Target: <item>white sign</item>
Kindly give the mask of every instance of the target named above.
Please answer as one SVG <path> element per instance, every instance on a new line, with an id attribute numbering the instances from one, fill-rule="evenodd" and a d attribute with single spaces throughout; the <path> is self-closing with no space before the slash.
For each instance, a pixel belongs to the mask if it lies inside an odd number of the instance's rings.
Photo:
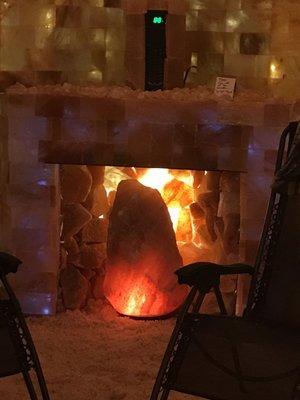
<path id="1" fill-rule="evenodd" d="M 221 77 L 217 77 L 215 87 L 215 94 L 218 96 L 228 96 L 232 98 L 234 97 L 234 92 L 236 83 L 236 79 L 234 78 Z"/>

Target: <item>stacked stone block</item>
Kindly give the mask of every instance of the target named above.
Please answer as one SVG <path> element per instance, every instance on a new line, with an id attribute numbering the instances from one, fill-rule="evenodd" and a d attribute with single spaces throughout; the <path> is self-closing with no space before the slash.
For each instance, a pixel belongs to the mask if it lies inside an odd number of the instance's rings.
<path id="1" fill-rule="evenodd" d="M 30 0 L 7 0 L 1 3 L 0 38 L 0 86 L 6 86 L 18 81 L 28 85 L 36 83 L 58 83 L 68 82 L 93 85 L 106 84 L 128 85 L 133 88 L 144 88 L 145 76 L 145 46 L 144 15 L 148 9 L 168 10 L 167 37 L 167 57 L 165 63 L 165 88 L 183 87 L 183 72 L 192 65 L 197 66 L 197 70 L 193 69 L 186 80 L 188 85 L 204 84 L 213 87 L 217 75 L 235 76 L 239 86 L 282 95 L 296 96 L 299 89 L 299 34 L 300 8 L 296 1 L 288 0 L 232 0 L 228 1 L 192 0 L 125 0 L 119 1 L 81 0 L 74 3 L 68 0 L 42 2 Z"/>
<path id="2" fill-rule="evenodd" d="M 122 9 L 111 2 L 95 1 L 89 1 L 81 0 L 75 3 L 68 1 L 52 1 L 46 2 L 39 1 L 7 0 L 2 6 L 0 24 L 0 71 L 2 71 L 2 80 L 6 80 L 8 84 L 18 82 L 28 85 L 39 83 L 60 83 L 69 82 L 81 84 L 86 83 L 97 85 L 102 84 L 120 84 L 124 82 L 124 39 L 125 35 L 124 16 Z"/>
<path id="3" fill-rule="evenodd" d="M 59 262 L 59 222 L 60 208 L 58 167 L 38 162 L 38 144 L 40 140 L 49 138 L 49 128 L 51 121 L 35 115 L 34 98 L 24 98 L 16 96 L 11 102 L 5 104 L 2 118 L 5 124 L 1 126 L 1 140 L 5 139 L 4 153 L 1 158 L 2 169 L 1 180 L 1 240 L 1 249 L 12 253 L 22 260 L 23 264 L 16 275 L 12 278 L 15 289 L 21 301 L 25 312 L 44 314 L 54 313 L 56 308 L 57 276 L 57 266 Z"/>

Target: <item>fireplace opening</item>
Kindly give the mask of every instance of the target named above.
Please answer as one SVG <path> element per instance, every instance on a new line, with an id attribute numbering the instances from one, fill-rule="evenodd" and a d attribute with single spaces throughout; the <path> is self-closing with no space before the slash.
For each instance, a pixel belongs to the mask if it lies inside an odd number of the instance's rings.
<path id="1" fill-rule="evenodd" d="M 83 308 L 94 302 L 101 307 L 102 302 L 108 302 L 119 314 L 135 317 L 152 318 L 170 315 L 180 307 L 187 293 L 187 288 L 178 285 L 174 272 L 183 265 L 198 261 L 205 261 L 221 263 L 232 263 L 239 259 L 240 201 L 240 174 L 234 172 L 183 170 L 172 169 L 79 165 L 61 165 L 61 222 L 61 261 L 59 285 L 59 306 L 61 310 Z M 234 312 L 236 292 L 236 277 L 227 277 L 221 286 L 227 307 Z M 206 304 L 207 311 L 212 312 L 215 306 L 213 298 L 207 296 Z"/>

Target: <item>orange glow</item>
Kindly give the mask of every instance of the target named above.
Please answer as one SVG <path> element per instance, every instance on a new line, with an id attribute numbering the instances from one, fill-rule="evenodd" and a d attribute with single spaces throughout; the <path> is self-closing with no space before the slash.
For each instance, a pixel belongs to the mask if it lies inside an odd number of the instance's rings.
<path id="1" fill-rule="evenodd" d="M 159 191 L 161 191 L 167 182 L 168 182 L 173 179 L 173 176 L 170 174 L 168 169 L 155 168 L 151 168 L 146 171 L 146 172 L 140 179 L 139 177 L 139 182 L 143 184 L 145 186 L 150 187 Z"/>
<path id="2" fill-rule="evenodd" d="M 173 225 L 173 228 L 176 233 L 178 225 L 178 224 L 181 208 L 178 202 L 173 202 L 168 205 L 168 211 L 170 215 L 171 220 Z"/>
<path id="3" fill-rule="evenodd" d="M 103 287 L 104 295 L 118 313 L 123 315 L 139 317 L 156 317 L 172 313 L 182 305 L 188 289 L 184 286 L 179 286 L 174 271 L 178 266 L 171 266 L 158 254 L 154 254 L 151 249 L 138 262 L 133 261 L 128 265 L 124 259 L 113 259 L 107 267 Z M 126 170 L 113 167 L 106 167 L 104 184 L 107 192 L 110 206 L 112 206 L 118 185 L 122 180 L 131 179 L 136 179 L 145 186 L 158 190 L 168 209 L 178 245 L 180 244 L 181 257 L 190 258 L 192 263 L 200 258 L 199 237 L 194 228 L 189 205 L 195 201 L 194 185 L 194 177 L 190 170 L 172 170 L 161 168 L 139 168 L 133 169 L 134 177 Z M 194 242 L 197 237 L 197 247 Z"/>
<path id="4" fill-rule="evenodd" d="M 129 265 L 125 263 L 119 264 L 109 265 L 105 276 L 103 288 L 105 296 L 113 306 L 115 310 L 121 314 L 129 316 L 150 317 L 155 317 L 168 314 L 176 310 L 182 304 L 187 292 L 187 288 L 178 285 L 177 280 L 175 275 L 170 274 L 170 270 L 166 275 L 166 265 L 161 263 L 156 255 L 146 256 L 144 260 L 137 265 Z"/>
<path id="5" fill-rule="evenodd" d="M 168 204 L 168 194 L 165 190 L 166 185 L 173 181 L 174 181 L 174 176 L 168 169 L 156 168 L 151 168 L 146 171 L 146 173 L 139 178 L 139 182 L 146 186 L 156 189 L 160 192 L 163 198 L 167 205 L 170 216 L 173 226 L 174 231 L 176 232 L 178 224 L 179 217 L 182 207 L 178 201 L 172 201 Z M 176 175 L 176 180 L 182 182 L 192 187 L 192 175 L 184 173 Z"/>
<path id="6" fill-rule="evenodd" d="M 127 305 L 125 303 L 124 308 L 124 314 L 129 315 L 139 315 L 141 312 L 141 310 L 146 301 L 146 295 L 142 294 L 142 290 L 141 288 L 137 288 L 131 290 Z"/>

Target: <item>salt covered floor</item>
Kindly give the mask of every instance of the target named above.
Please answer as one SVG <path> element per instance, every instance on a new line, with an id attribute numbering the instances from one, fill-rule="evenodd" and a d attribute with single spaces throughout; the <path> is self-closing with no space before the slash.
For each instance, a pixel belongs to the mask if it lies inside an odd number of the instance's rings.
<path id="1" fill-rule="evenodd" d="M 171 319 L 163 321 L 138 321 L 118 316 L 110 307 L 106 307 L 102 313 L 85 314 L 80 312 L 69 312 L 52 317 L 29 318 L 28 322 L 41 360 L 50 393 L 51 400 L 148 400 L 165 347 L 169 339 L 175 320 Z M 0 379 L 0 400 L 28 400 L 21 376 L 7 378 Z M 195 399 L 193 397 L 175 393 L 170 396 L 170 400 Z"/>

